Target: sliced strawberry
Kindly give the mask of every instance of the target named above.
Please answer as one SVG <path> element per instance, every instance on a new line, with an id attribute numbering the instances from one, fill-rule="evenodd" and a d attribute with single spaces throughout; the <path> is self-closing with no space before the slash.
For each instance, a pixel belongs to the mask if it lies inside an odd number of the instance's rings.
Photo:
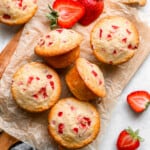
<path id="1" fill-rule="evenodd" d="M 83 17 L 81 18 L 79 22 L 83 25 L 86 26 L 93 22 L 94 21 L 99 17 L 102 12 L 104 7 L 104 3 L 103 0 L 78 0 L 85 8 L 85 13 Z"/>
<path id="2" fill-rule="evenodd" d="M 51 12 L 48 16 L 48 17 L 51 21 L 51 23 L 53 26 L 53 27 L 58 25 L 63 28 L 71 28 L 74 24 L 78 22 L 84 14 L 85 13 L 85 9 L 79 2 L 72 0 L 55 0 L 52 7 L 53 9 L 53 11 L 50 7 L 51 11 Z"/>
<path id="3" fill-rule="evenodd" d="M 131 93 L 127 96 L 127 101 L 131 108 L 136 112 L 141 112 L 143 111 L 149 106 L 150 102 L 150 94 L 148 92 L 144 91 L 135 91 Z"/>
<path id="4" fill-rule="evenodd" d="M 125 129 L 122 131 L 121 132 L 118 137 L 116 145 L 117 145 L 117 149 L 120 150 L 136 150 L 140 145 L 140 141 L 144 141 L 143 140 L 138 134 L 139 134 L 139 130 L 134 131 L 130 128 L 126 129 Z"/>

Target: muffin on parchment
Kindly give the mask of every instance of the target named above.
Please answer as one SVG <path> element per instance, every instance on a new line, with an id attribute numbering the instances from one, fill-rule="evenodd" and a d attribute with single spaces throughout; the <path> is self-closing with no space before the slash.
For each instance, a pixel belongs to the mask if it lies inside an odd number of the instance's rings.
<path id="1" fill-rule="evenodd" d="M 64 147 L 68 149 L 74 149 L 81 148 L 87 145 L 93 141 L 97 136 L 99 132 L 100 128 L 100 117 L 99 113 L 95 107 L 91 104 L 87 102 L 78 101 L 77 99 L 73 98 L 69 97 L 71 98 L 65 98 L 60 100 L 51 108 L 48 119 L 49 124 L 48 127 L 49 132 L 52 138 L 59 144 Z"/>
<path id="2" fill-rule="evenodd" d="M 120 64 L 127 61 L 132 57 L 133 57 L 136 52 L 138 48 L 139 42 L 139 35 L 137 29 L 133 23 L 126 18 L 119 16 L 110 16 L 102 18 L 94 27 L 91 33 L 91 45 L 94 54 L 98 60 L 104 63 L 111 64 L 115 65 Z"/>
<path id="3" fill-rule="evenodd" d="M 55 71 L 44 64 L 37 62 L 30 62 L 32 63 L 28 63 L 19 68 L 14 75 L 13 78 L 12 86 L 11 87 L 12 95 L 17 104 L 24 109 L 31 112 L 41 112 L 48 109 L 56 103 L 61 93 L 61 85 L 60 80 L 58 75 Z"/>
<path id="4" fill-rule="evenodd" d="M 36 12 L 37 8 L 37 0 L 0 0 L 0 22 L 3 23 L 10 25 L 16 25 L 23 24 L 29 21 L 33 16 Z"/>
<path id="5" fill-rule="evenodd" d="M 71 29 L 57 29 L 50 31 L 50 32 L 42 37 L 39 41 L 35 48 L 35 53 L 40 56 L 43 57 L 48 64 L 55 68 L 64 68 L 68 66 L 74 62 L 79 56 L 80 52 L 80 44 L 83 38 L 83 36 L 79 33 Z"/>
<path id="6" fill-rule="evenodd" d="M 76 97 L 81 100 L 85 100 L 85 101 L 94 99 L 99 97 L 103 97 L 106 95 L 105 84 L 103 74 L 100 69 L 97 65 L 90 62 L 84 58 L 78 58 L 76 61 L 74 66 L 69 71 L 66 75 L 66 82 L 70 90 L 73 94 Z"/>

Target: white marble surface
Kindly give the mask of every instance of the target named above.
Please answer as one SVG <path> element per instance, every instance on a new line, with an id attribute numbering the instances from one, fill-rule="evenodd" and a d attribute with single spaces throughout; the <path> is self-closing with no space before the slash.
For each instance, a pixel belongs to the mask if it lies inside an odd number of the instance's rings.
<path id="1" fill-rule="evenodd" d="M 129 107 L 126 101 L 126 95 L 135 90 L 145 90 L 150 92 L 150 56 L 149 56 L 136 73 L 134 77 L 133 77 L 128 85 L 122 93 L 119 99 L 118 98 L 118 103 L 113 112 L 112 115 L 110 122 L 106 130 L 105 134 L 99 147 L 100 150 L 117 150 L 116 147 L 116 141 L 119 134 L 121 130 L 126 129 L 124 128 L 130 127 L 134 129 L 139 129 L 140 131 L 140 135 L 144 138 L 144 142 L 142 142 L 140 147 L 139 150 L 150 150 L 150 107 L 144 112 L 140 114 L 137 114 L 132 111 Z"/>
<path id="2" fill-rule="evenodd" d="M 118 103 L 114 110 L 109 124 L 106 131 L 105 135 L 102 140 L 99 147 L 100 150 L 116 150 L 116 142 L 118 135 L 120 131 L 129 126 L 133 128 L 134 129 L 140 129 L 140 134 L 145 140 L 141 145 L 139 149 L 140 150 L 150 150 L 150 108 L 148 109 L 143 113 L 138 115 L 136 114 L 131 110 L 126 102 L 126 97 L 129 92 L 136 90 L 146 90 L 150 92 L 150 56 L 148 56 L 148 57 L 137 72 L 123 92 L 118 100 Z M 0 51 L 5 47 L 7 43 L 18 29 L 18 27 L 11 27 L 0 24 Z M 139 10 L 141 18 L 145 21 L 150 25 L 150 0 L 146 0 L 148 1 L 147 5 Z"/>
<path id="3" fill-rule="evenodd" d="M 0 52 L 1 52 L 8 42 L 12 37 L 18 30 L 20 27 L 21 26 L 7 26 L 0 23 Z"/>

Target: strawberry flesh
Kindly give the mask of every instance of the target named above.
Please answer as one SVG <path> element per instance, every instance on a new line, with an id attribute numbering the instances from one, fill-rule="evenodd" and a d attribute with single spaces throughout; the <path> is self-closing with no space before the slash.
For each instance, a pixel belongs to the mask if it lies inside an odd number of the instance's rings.
<path id="1" fill-rule="evenodd" d="M 119 135 L 117 142 L 117 146 L 118 150 L 135 150 L 140 146 L 140 142 L 139 138 L 140 138 L 134 131 L 130 131 L 133 133 L 128 132 L 126 129 L 122 131 Z M 134 134 L 135 136 L 135 137 L 133 136 Z"/>
<path id="2" fill-rule="evenodd" d="M 55 1 L 52 6 L 54 10 L 58 12 L 58 24 L 60 27 L 67 28 L 71 28 L 75 23 L 79 21 L 84 14 L 85 13 L 85 9 L 79 2 L 71 0 L 55 0 Z"/>
<path id="3" fill-rule="evenodd" d="M 150 94 L 148 92 L 144 91 L 135 91 L 131 93 L 127 96 L 127 101 L 130 107 L 136 112 L 142 112 L 147 108 L 150 103 Z"/>
<path id="4" fill-rule="evenodd" d="M 5 19 L 11 19 L 11 16 L 7 14 L 4 14 L 3 17 Z"/>
<path id="5" fill-rule="evenodd" d="M 84 16 L 80 19 L 79 23 L 85 26 L 89 25 L 91 23 L 97 19 L 100 15 L 102 12 L 104 7 L 104 3 L 103 0 L 79 0 L 79 1 L 85 8 L 85 12 Z"/>

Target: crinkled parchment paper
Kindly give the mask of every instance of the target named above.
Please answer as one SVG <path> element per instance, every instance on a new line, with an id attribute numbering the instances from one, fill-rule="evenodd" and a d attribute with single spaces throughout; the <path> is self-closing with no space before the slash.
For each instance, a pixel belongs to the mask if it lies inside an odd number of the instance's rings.
<path id="1" fill-rule="evenodd" d="M 48 123 L 47 120 L 48 111 L 43 113 L 34 114 L 28 113 L 20 109 L 16 104 L 13 99 L 10 91 L 10 87 L 12 80 L 12 76 L 17 69 L 22 65 L 28 62 L 35 61 L 43 61 L 34 54 L 34 48 L 40 36 L 50 31 L 49 23 L 45 15 L 49 12 L 47 5 L 53 2 L 49 0 L 39 0 L 39 8 L 36 14 L 29 23 L 26 24 L 19 43 L 17 48 L 11 60 L 11 62 L 8 66 L 0 82 L 0 127 L 10 134 L 19 139 L 35 146 L 40 150 L 52 150 L 57 149 L 57 145 L 52 140 L 49 136 L 47 130 Z M 84 35 L 84 40 L 81 45 L 81 57 L 84 57 L 93 62 L 99 65 L 102 70 L 104 74 L 106 84 L 107 92 L 107 97 L 103 99 L 100 103 L 96 103 L 100 112 L 101 118 L 101 130 L 99 135 L 95 141 L 84 149 L 87 150 L 97 150 L 98 145 L 105 131 L 107 125 L 108 125 L 112 110 L 114 107 L 121 92 L 125 86 L 129 81 L 149 53 L 150 51 L 150 29 L 139 20 L 137 15 L 137 11 L 135 8 L 131 8 L 121 4 L 116 4 L 107 0 L 105 0 L 105 6 L 104 13 L 100 17 L 111 15 L 118 15 L 125 16 L 135 23 L 139 31 L 140 37 L 140 43 L 138 51 L 134 57 L 128 62 L 118 66 L 114 66 L 106 65 L 102 64 L 96 60 L 92 53 L 90 46 L 90 32 L 93 26 L 96 22 L 92 23 L 90 26 L 84 27 L 77 24 L 73 29 L 78 31 Z M 63 91 L 61 97 L 67 97 L 71 95 L 64 81 L 64 76 L 67 70 L 57 70 L 61 77 L 63 84 Z"/>

